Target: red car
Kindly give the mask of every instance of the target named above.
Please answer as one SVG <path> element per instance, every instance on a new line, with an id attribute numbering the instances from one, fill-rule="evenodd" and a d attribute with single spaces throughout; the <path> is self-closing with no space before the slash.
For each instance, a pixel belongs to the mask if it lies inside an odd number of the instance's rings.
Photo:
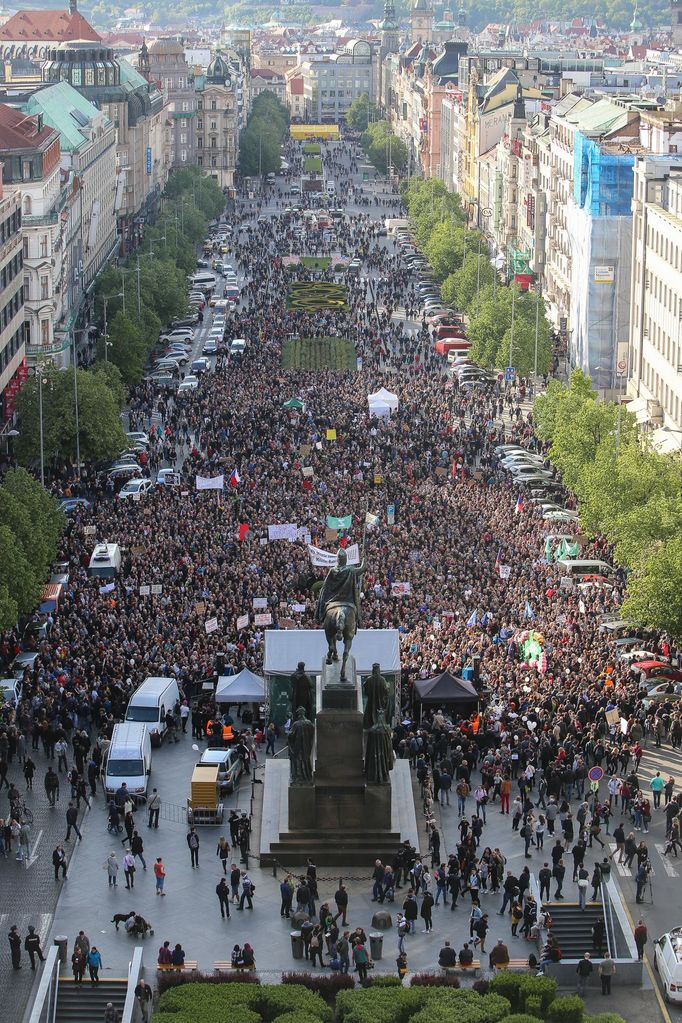
<path id="1" fill-rule="evenodd" d="M 674 668 L 667 662 L 659 660 L 647 660 L 645 661 L 634 662 L 631 666 L 631 673 L 636 677 L 647 679 L 661 678 L 662 679 L 670 679 L 674 681 L 682 681 L 682 670 Z"/>

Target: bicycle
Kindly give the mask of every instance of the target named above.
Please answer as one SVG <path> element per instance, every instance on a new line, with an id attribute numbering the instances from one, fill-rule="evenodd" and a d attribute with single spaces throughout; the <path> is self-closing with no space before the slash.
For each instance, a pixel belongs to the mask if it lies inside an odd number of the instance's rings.
<path id="1" fill-rule="evenodd" d="M 20 824 L 26 824 L 32 827 L 34 818 L 32 812 L 24 803 L 23 799 L 20 799 L 11 804 L 10 809 L 11 817 Z"/>

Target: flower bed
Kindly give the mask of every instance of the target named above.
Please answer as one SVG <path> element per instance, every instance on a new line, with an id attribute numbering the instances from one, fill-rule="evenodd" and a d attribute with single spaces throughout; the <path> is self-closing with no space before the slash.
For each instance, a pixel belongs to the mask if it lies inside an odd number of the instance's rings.
<path id="1" fill-rule="evenodd" d="M 300 264 L 309 269 L 320 271 L 328 269 L 331 264 L 331 257 L 305 256 L 300 256 Z"/>
<path id="2" fill-rule="evenodd" d="M 319 338 L 297 338 L 286 341 L 283 347 L 282 358 L 284 368 L 313 371 L 320 370 L 356 370 L 357 366 L 355 346 L 349 339 L 338 337 L 321 337 Z"/>
<path id="3" fill-rule="evenodd" d="M 290 283 L 287 298 L 287 308 L 296 311 L 310 313 L 326 310 L 333 310 L 339 312 L 348 312 L 347 291 L 345 285 L 315 281 L 311 282 L 303 281 L 297 281 Z"/>

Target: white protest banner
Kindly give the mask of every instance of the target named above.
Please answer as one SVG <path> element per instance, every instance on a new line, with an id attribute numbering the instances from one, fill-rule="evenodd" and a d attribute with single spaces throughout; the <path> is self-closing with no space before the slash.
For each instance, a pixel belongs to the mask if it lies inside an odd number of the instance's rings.
<path id="1" fill-rule="evenodd" d="M 219 475 L 219 476 L 207 478 L 206 477 L 196 476 L 196 491 L 209 490 L 224 490 L 224 474 Z"/>
<path id="2" fill-rule="evenodd" d="M 109 583 L 99 587 L 99 594 L 105 594 L 111 592 L 115 589 L 115 583 Z"/>
<path id="3" fill-rule="evenodd" d="M 150 586 L 148 585 L 141 585 L 139 589 L 139 592 L 141 596 L 145 596 L 150 594 Z"/>
<path id="4" fill-rule="evenodd" d="M 205 621 L 205 631 L 207 635 L 212 633 L 218 630 L 218 625 L 217 618 L 213 618 Z"/>
<path id="5" fill-rule="evenodd" d="M 259 614 L 254 615 L 254 621 L 256 626 L 264 626 L 272 624 L 272 615 L 269 611 L 265 613 Z"/>
<path id="6" fill-rule="evenodd" d="M 162 584 L 151 584 L 151 595 L 160 595 L 162 592 Z"/>
<path id="7" fill-rule="evenodd" d="M 308 548 L 310 555 L 312 565 L 316 567 L 334 567 L 337 563 L 337 555 L 323 550 L 309 544 Z M 358 544 L 354 544 L 346 548 L 347 562 L 350 565 L 360 564 L 360 557 Z"/>
<path id="8" fill-rule="evenodd" d="M 297 525 L 294 523 L 278 524 L 268 525 L 268 541 L 281 540 L 295 540 L 297 537 Z"/>
<path id="9" fill-rule="evenodd" d="M 280 628 L 284 629 L 288 629 L 295 628 L 295 621 L 285 617 L 281 617 L 279 621 Z"/>
<path id="10" fill-rule="evenodd" d="M 505 580 L 510 578 L 511 572 L 511 566 L 504 565 L 500 564 L 499 567 L 499 575 L 501 579 Z"/>
<path id="11" fill-rule="evenodd" d="M 411 584 L 408 582 L 395 582 L 391 584 L 391 596 L 398 596 L 409 595 L 411 592 Z"/>
<path id="12" fill-rule="evenodd" d="M 305 530 L 302 538 L 304 542 L 304 543 L 309 544 L 311 543 L 311 534 L 309 530 Z"/>
<path id="13" fill-rule="evenodd" d="M 306 605 L 299 603 L 294 603 L 291 608 L 292 611 L 296 613 L 304 613 L 306 609 Z"/>
<path id="14" fill-rule="evenodd" d="M 252 599 L 252 607 L 255 609 L 267 609 L 268 603 L 267 598 L 263 597 L 257 597 Z"/>
<path id="15" fill-rule="evenodd" d="M 312 466 L 304 466 L 302 469 L 302 473 L 303 477 L 312 477 L 314 473 L 314 470 Z"/>
<path id="16" fill-rule="evenodd" d="M 133 501 L 140 501 L 141 497 L 141 492 L 137 492 L 132 494 L 132 497 Z"/>
<path id="17" fill-rule="evenodd" d="M 88 536 L 96 534 L 96 525 L 86 525 L 83 529 L 84 535 Z"/>
<path id="18" fill-rule="evenodd" d="M 264 538 L 260 538 L 259 543 L 262 546 L 268 545 L 267 544 L 268 541 L 267 538 L 262 537 Z"/>
<path id="19" fill-rule="evenodd" d="M 249 614 L 247 613 L 237 618 L 236 623 L 236 628 L 238 632 L 246 628 L 248 628 L 250 619 L 249 618 Z"/>

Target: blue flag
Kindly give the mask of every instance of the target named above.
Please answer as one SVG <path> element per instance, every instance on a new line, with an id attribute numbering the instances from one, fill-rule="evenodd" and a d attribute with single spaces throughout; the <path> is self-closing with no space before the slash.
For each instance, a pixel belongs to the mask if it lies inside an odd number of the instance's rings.
<path id="1" fill-rule="evenodd" d="M 528 600 L 525 601 L 524 616 L 525 619 L 534 619 L 535 615 Z"/>
<path id="2" fill-rule="evenodd" d="M 469 619 L 467 620 L 466 625 L 469 627 L 477 625 L 478 619 L 478 615 L 477 610 L 474 610 Z"/>

